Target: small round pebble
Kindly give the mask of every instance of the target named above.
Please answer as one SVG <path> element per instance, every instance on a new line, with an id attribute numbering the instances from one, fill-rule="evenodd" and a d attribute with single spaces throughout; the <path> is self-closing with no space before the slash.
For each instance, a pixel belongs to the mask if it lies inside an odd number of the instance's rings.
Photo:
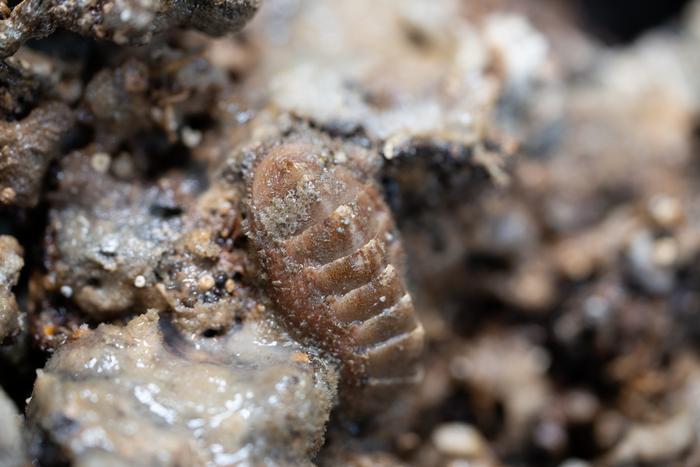
<path id="1" fill-rule="evenodd" d="M 462 423 L 447 423 L 439 426 L 433 433 L 432 438 L 434 444 L 439 451 L 445 455 L 457 457 L 476 457 L 484 450 L 484 442 L 479 432 L 470 425 Z"/>
<path id="2" fill-rule="evenodd" d="M 193 129 L 189 127 L 184 127 L 181 132 L 182 140 L 185 145 L 190 148 L 193 148 L 199 145 L 202 139 L 202 134 L 200 131 Z"/>
<path id="3" fill-rule="evenodd" d="M 6 187 L 1 190 L 0 191 L 0 203 L 4 204 L 8 204 L 13 203 L 16 197 L 16 193 L 13 188 L 9 187 Z"/>
<path id="4" fill-rule="evenodd" d="M 198 283 L 198 287 L 200 291 L 205 291 L 209 290 L 215 286 L 215 280 L 213 276 L 209 274 L 206 274 L 199 279 Z"/>
<path id="5" fill-rule="evenodd" d="M 60 287 L 60 291 L 63 296 L 67 298 L 70 298 L 73 294 L 73 290 L 70 286 L 64 285 Z"/>
<path id="6" fill-rule="evenodd" d="M 146 280 L 144 276 L 140 275 L 138 275 L 134 280 L 134 286 L 137 288 L 143 288 L 146 284 Z"/>
<path id="7" fill-rule="evenodd" d="M 91 166 L 96 172 L 104 174 L 108 171 L 111 163 L 111 159 L 110 155 L 104 152 L 98 152 L 92 155 L 91 162 Z"/>
<path id="8" fill-rule="evenodd" d="M 650 202 L 648 208 L 653 220 L 663 227 L 670 227 L 679 223 L 683 216 L 683 212 L 681 204 L 676 198 L 666 195 L 656 195 Z"/>

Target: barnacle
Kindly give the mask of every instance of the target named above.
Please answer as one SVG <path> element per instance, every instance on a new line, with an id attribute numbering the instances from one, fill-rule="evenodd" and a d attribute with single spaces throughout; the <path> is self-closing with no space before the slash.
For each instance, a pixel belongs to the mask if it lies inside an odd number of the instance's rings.
<path id="1" fill-rule="evenodd" d="M 400 245 L 390 212 L 372 183 L 362 181 L 347 167 L 330 163 L 325 164 L 316 145 L 302 143 L 286 143 L 269 149 L 255 169 L 250 184 L 250 232 L 259 253 L 260 262 L 267 273 L 270 293 L 292 331 L 338 358 L 343 366 L 344 385 L 351 387 L 381 388 L 414 381 L 419 373 L 418 361 L 423 347 L 423 329 L 416 317 L 410 294 L 406 290 L 400 271 Z"/>

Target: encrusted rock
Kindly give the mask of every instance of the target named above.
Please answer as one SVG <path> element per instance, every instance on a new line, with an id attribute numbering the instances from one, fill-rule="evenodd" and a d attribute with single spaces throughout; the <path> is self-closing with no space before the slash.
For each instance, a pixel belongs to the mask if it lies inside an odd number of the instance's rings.
<path id="1" fill-rule="evenodd" d="M 325 426 L 335 397 L 336 372 L 283 335 L 270 329 L 263 320 L 247 322 L 224 336 L 190 341 L 172 326 L 168 318 L 150 312 L 132 320 L 125 328 L 103 325 L 58 350 L 38 376 L 28 411 L 33 453 L 42 461 L 86 463 L 89 459 L 105 458 L 115 462 L 164 466 L 187 465 L 219 465 L 272 463 L 276 465 L 310 465 L 310 458 L 321 445 Z"/>
<path id="2" fill-rule="evenodd" d="M 144 311 L 142 303 L 154 308 L 161 300 L 154 287 L 157 280 L 153 272 L 161 257 L 179 235 L 183 225 L 179 203 L 192 196 L 187 193 L 168 191 L 167 185 L 142 187 L 120 182 L 109 175 L 95 170 L 89 157 L 83 153 L 76 153 L 63 160 L 60 190 L 54 195 L 55 207 L 51 212 L 48 240 L 48 260 L 53 272 L 51 279 L 52 289 L 74 302 L 92 320 L 114 319 L 132 311 Z M 137 276 L 143 277 L 143 287 L 135 287 Z"/>
<path id="3" fill-rule="evenodd" d="M 22 432 L 23 426 L 22 418 L 18 413 L 12 401 L 11 401 L 0 388 L 0 467 L 19 467 L 28 465 L 28 461 Z"/>
<path id="4" fill-rule="evenodd" d="M 176 27 L 192 27 L 212 35 L 218 35 L 238 30 L 250 19 L 260 6 L 261 0 L 207 0 L 203 1 L 183 0 L 99 0 L 91 2 L 79 2 L 67 0 L 24 0 L 13 8 L 8 18 L 0 21 L 0 58 L 12 55 L 26 40 L 47 36 L 60 27 L 99 39 L 110 39 L 120 44 L 140 44 L 148 42 L 155 34 Z"/>
<path id="5" fill-rule="evenodd" d="M 29 207 L 37 204 L 44 176 L 50 162 L 58 155 L 65 137 L 73 122 L 73 113 L 66 105 L 59 103 L 48 103 L 34 109 L 28 116 L 19 121 L 0 121 L 0 204 L 8 204 Z"/>
<path id="6" fill-rule="evenodd" d="M 20 311 L 11 289 L 15 286 L 19 278 L 19 273 L 24 264 L 22 256 L 22 249 L 14 238 L 9 236 L 0 236 L 0 343 L 6 338 L 18 332 L 20 328 Z"/>

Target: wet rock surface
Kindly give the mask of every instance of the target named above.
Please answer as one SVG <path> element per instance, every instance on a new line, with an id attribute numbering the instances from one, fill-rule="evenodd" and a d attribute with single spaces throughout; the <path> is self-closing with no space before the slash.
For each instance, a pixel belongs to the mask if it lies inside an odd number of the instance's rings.
<path id="1" fill-rule="evenodd" d="M 331 367 L 284 336 L 264 329 L 265 323 L 247 322 L 227 334 L 210 339 L 188 340 L 163 317 L 153 311 L 132 320 L 125 328 L 103 325 L 58 350 L 38 376 L 28 413 L 32 449 L 41 462 L 52 465 L 64 462 L 90 465 L 96 458 L 132 465 L 230 465 L 240 464 L 310 465 L 309 459 L 322 444 L 324 430 L 335 396 L 337 375 Z"/>
<path id="2" fill-rule="evenodd" d="M 7 397 L 5 393 L 0 391 L 0 466 L 5 467 L 19 467 L 27 464 L 28 460 L 27 453 L 25 449 L 22 418 L 17 411 L 12 401 Z"/>
<path id="3" fill-rule="evenodd" d="M 140 186 L 122 182 L 105 173 L 100 165 L 102 153 L 89 154 L 75 153 L 64 160 L 61 170 L 64 175 L 55 198 L 56 209 L 50 212 L 50 228 L 48 235 L 52 254 L 49 258 L 55 292 L 64 298 L 71 300 L 94 322 L 113 319 L 149 305 L 156 306 L 158 294 L 154 287 L 156 280 L 154 273 L 158 262 L 179 235 L 184 226 L 179 212 L 184 201 L 189 201 L 192 195 L 189 191 L 170 191 L 168 179 L 151 186 Z M 187 190 L 188 186 L 186 182 L 176 186 Z M 194 190 L 197 186 L 194 180 L 190 186 Z"/>
<path id="4" fill-rule="evenodd" d="M 62 103 L 49 103 L 44 106 L 36 108 L 26 117 L 19 121 L 0 122 L 0 142 L 2 149 L 0 156 L 0 202 L 5 205 L 34 206 L 38 201 L 43 179 L 50 162 L 60 154 L 61 145 L 72 125 L 72 114 L 70 109 Z"/>
<path id="5" fill-rule="evenodd" d="M 697 343 L 700 296 L 697 138 L 700 8 L 695 1 L 677 22 L 639 36 L 635 42 L 608 49 L 582 29 L 569 1 L 282 0 L 209 2 L 165 1 L 0 2 L 0 97 L 0 233 L 0 288 L 0 384 L 27 415 L 31 461 L 38 465 L 270 465 L 560 466 L 697 465 L 700 461 Z M 391 322 L 359 337 L 412 329 L 424 330 L 424 351 L 393 341 L 381 374 L 415 375 L 385 400 L 357 389 L 358 405 L 335 393 L 348 384 L 348 352 L 338 352 L 332 320 L 304 320 L 312 311 L 352 311 L 349 328 L 361 328 L 364 310 L 379 311 L 398 291 L 411 298 L 413 313 L 378 313 Z M 279 157 L 278 171 L 259 171 L 261 155 L 302 142 L 303 158 Z M 373 278 L 374 265 L 391 266 L 406 276 L 405 285 Z M 284 238 L 252 238 L 262 205 L 266 231 L 285 231 Z M 354 181 L 332 195 L 312 189 L 339 178 Z M 251 179 L 275 198 L 256 207 Z M 296 187 L 287 187 L 278 174 L 295 172 Z M 236 35 L 213 38 L 240 29 L 259 6 L 258 14 Z M 264 259 L 281 251 L 280 262 L 271 268 Z M 291 231 L 313 219 L 309 233 Z M 376 232 L 387 234 L 381 242 L 369 240 Z"/>

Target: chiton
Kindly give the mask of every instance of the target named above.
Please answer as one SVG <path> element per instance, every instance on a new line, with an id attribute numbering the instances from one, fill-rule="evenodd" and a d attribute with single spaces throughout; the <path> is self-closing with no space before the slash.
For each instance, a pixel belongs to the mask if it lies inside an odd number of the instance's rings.
<path id="1" fill-rule="evenodd" d="M 254 169 L 249 184 L 249 233 L 267 278 L 270 294 L 290 331 L 336 357 L 341 364 L 344 386 L 382 387 L 414 382 L 420 373 L 419 360 L 423 345 L 423 328 L 416 316 L 411 297 L 406 289 L 401 272 L 401 248 L 392 216 L 374 183 L 363 181 L 347 167 L 326 160 L 315 145 L 306 143 L 285 143 L 267 148 Z"/>

